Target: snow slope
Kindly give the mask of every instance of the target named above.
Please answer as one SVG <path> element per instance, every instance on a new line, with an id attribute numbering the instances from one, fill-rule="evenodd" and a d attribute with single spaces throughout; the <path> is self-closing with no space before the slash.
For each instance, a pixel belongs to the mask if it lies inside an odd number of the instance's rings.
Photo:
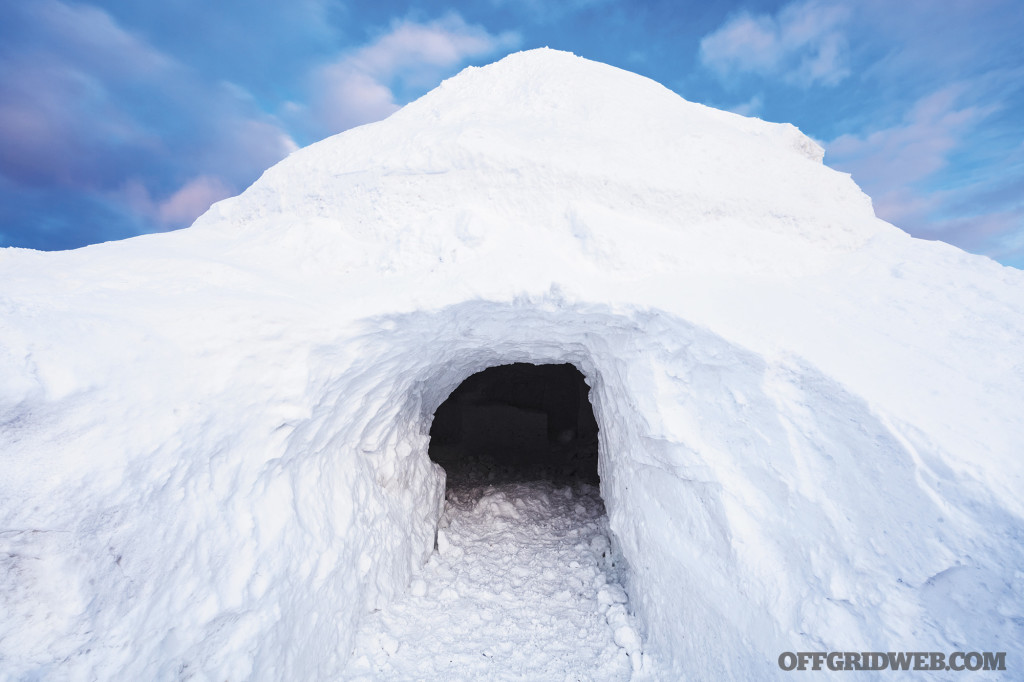
<path id="1" fill-rule="evenodd" d="M 791 126 L 752 120 L 689 103 L 648 79 L 559 52 L 538 49 L 465 71 L 382 122 L 350 131 L 291 154 L 238 197 L 217 204 L 190 229 L 61 253 L 0 250 L 0 678 L 10 679 L 333 679 L 346 667 L 364 614 L 402 597 L 431 554 L 443 499 L 443 475 L 425 454 L 432 412 L 465 377 L 488 366 L 516 362 L 573 363 L 586 375 L 600 429 L 600 490 L 646 651 L 670 679 L 779 679 L 778 653 L 803 650 L 1019 651 L 1024 643 L 1024 462 L 1024 273 L 940 243 L 918 241 L 874 217 L 869 200 L 847 176 L 823 166 L 821 149 Z"/>

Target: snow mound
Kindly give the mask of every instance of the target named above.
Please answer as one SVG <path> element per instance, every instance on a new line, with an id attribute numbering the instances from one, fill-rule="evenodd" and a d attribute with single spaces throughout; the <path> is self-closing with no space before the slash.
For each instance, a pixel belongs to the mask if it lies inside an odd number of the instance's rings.
<path id="1" fill-rule="evenodd" d="M 574 364 L 586 377 L 600 431 L 600 489 L 633 614 L 627 622 L 617 595 L 606 591 L 620 646 L 657 662 L 669 679 L 783 679 L 776 661 L 782 651 L 1016 651 L 1022 646 L 1024 438 L 1024 273 L 938 243 L 921 242 L 874 217 L 869 200 L 848 177 L 821 165 L 822 150 L 792 127 L 752 120 L 689 103 L 648 79 L 562 53 L 539 49 L 463 72 L 389 118 L 297 151 L 239 196 L 216 205 L 190 229 L 54 254 L 6 248 L 0 256 L 0 664 L 10 679 L 329 679 L 345 669 L 363 615 L 403 594 L 432 553 L 443 501 L 444 474 L 426 455 L 432 413 L 461 381 L 486 367 L 517 362 Z M 495 497 L 489 515 L 521 513 Z"/>

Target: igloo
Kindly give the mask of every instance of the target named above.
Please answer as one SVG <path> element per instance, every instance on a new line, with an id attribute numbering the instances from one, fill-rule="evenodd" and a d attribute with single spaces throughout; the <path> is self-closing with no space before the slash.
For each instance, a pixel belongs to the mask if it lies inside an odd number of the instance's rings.
<path id="1" fill-rule="evenodd" d="M 822 165 L 823 149 L 793 128 L 695 105 L 641 76 L 552 50 L 535 50 L 463 72 L 380 123 L 355 129 L 295 152 L 239 196 L 217 204 L 189 229 L 56 253 L 0 251 L 0 667 L 10 679 L 337 679 L 360 619 L 402 593 L 433 550 L 444 489 L 444 473 L 427 455 L 434 412 L 464 379 L 487 368 L 515 363 L 573 365 L 585 378 L 599 434 L 600 490 L 644 646 L 668 679 L 782 679 L 776 659 L 783 651 L 1018 651 L 1024 642 L 1021 443 L 1024 439 L 1024 274 L 944 244 L 917 240 L 875 217 L 868 199 L 847 176 Z"/>

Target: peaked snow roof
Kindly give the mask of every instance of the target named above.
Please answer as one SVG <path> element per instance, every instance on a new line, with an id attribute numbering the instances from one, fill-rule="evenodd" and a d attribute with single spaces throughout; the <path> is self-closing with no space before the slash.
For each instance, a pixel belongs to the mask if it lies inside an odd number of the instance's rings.
<path id="1" fill-rule="evenodd" d="M 486 257 L 494 245 L 561 270 L 569 252 L 604 269 L 610 256 L 618 273 L 649 273 L 652 260 L 674 267 L 727 270 L 777 267 L 762 257 L 767 244 L 828 252 L 854 249 L 887 227 L 873 218 L 870 201 L 847 176 L 822 166 L 823 149 L 790 125 L 762 122 L 689 102 L 647 78 L 558 51 L 542 49 L 515 54 L 484 68 L 469 68 L 385 120 L 337 135 L 292 154 L 267 172 L 241 196 L 221 203 L 197 222 L 197 227 L 278 244 L 286 231 L 307 230 L 319 250 L 332 242 L 357 247 L 340 254 L 345 265 L 375 269 L 380 263 L 435 267 L 437 258 Z M 554 240 L 559 256 L 548 257 Z"/>

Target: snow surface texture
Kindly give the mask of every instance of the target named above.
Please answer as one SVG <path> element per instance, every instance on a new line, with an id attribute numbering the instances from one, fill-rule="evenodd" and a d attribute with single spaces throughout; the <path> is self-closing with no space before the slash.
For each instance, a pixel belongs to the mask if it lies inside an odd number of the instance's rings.
<path id="1" fill-rule="evenodd" d="M 584 483 L 571 486 L 535 481 L 524 483 L 462 485 L 449 492 L 449 501 L 438 532 L 438 550 L 402 600 L 364 620 L 352 660 L 342 676 L 346 680 L 406 679 L 475 680 L 630 680 L 634 672 L 644 673 L 640 638 L 627 611 L 627 595 L 617 580 L 615 560 L 607 534 L 603 507 L 596 489 Z"/>
<path id="2" fill-rule="evenodd" d="M 642 647 L 669 679 L 787 679 L 775 663 L 782 650 L 1020 651 L 1024 645 L 1024 350 L 1024 273 L 939 243 L 918 241 L 878 219 L 851 178 L 821 165 L 822 149 L 793 129 L 693 105 L 645 78 L 558 52 L 540 49 L 464 72 L 389 118 L 297 151 L 239 196 L 215 205 L 191 229 L 55 254 L 5 248 L 0 254 L 0 673 L 5 679 L 333 679 L 346 668 L 365 614 L 406 598 L 431 556 L 443 503 L 444 474 L 426 455 L 432 412 L 463 379 L 489 366 L 517 362 L 574 364 L 587 378 L 600 431 L 600 489 Z"/>

